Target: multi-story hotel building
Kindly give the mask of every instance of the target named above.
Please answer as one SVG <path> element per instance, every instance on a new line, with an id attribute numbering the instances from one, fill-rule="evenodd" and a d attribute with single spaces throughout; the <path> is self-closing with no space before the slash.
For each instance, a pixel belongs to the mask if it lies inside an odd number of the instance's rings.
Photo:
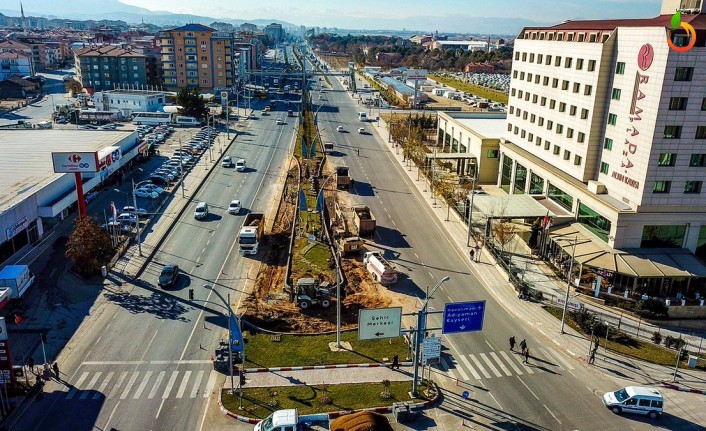
<path id="1" fill-rule="evenodd" d="M 548 198 L 557 224 L 574 221 L 585 238 L 600 259 L 585 258 L 585 264 L 629 275 L 629 280 L 615 281 L 627 289 L 639 288 L 655 294 L 682 291 L 695 286 L 695 278 L 704 277 L 703 268 L 686 249 L 706 260 L 706 121 L 706 13 L 698 0 L 663 0 L 661 15 L 654 18 L 586 21 L 567 21 L 552 27 L 525 27 L 516 39 L 505 139 L 501 140 L 498 185 L 508 192 Z M 670 31 L 672 15 L 679 9 L 683 11 L 681 20 L 696 29 L 695 46 L 684 53 L 669 47 L 668 39 L 678 48 L 689 44 L 690 38 L 682 31 Z M 620 268 L 621 261 L 629 266 L 632 257 L 648 255 L 648 259 L 636 258 L 634 267 Z M 625 251 L 634 255 L 628 259 L 617 255 Z"/>
<path id="2" fill-rule="evenodd" d="M 219 33 L 215 29 L 199 24 L 189 24 L 184 26 L 165 31 L 160 34 L 164 88 L 173 92 L 182 87 L 197 87 L 205 91 L 211 91 L 215 88 L 231 88 L 235 82 L 235 65 L 233 49 L 234 37 L 232 33 Z"/>

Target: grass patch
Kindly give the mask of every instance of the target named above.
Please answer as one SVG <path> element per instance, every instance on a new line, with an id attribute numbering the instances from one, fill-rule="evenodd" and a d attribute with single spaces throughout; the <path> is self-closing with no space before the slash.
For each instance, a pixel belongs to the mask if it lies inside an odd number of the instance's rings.
<path id="1" fill-rule="evenodd" d="M 246 354 L 246 367 L 267 367 L 365 363 L 382 362 L 384 357 L 390 360 L 395 354 L 399 355 L 401 361 L 405 358 L 408 347 L 403 337 L 386 340 L 374 340 L 358 341 L 356 331 L 341 332 L 341 340 L 351 343 L 352 351 L 331 352 L 328 343 L 336 341 L 336 334 L 307 336 L 282 335 L 280 342 L 273 342 L 268 334 L 251 335 L 247 337 Z"/>
<path id="2" fill-rule="evenodd" d="M 508 105 L 509 95 L 503 92 L 491 89 L 477 85 L 463 82 L 454 78 L 440 76 L 438 75 L 429 75 L 430 78 L 438 82 L 456 89 L 460 91 L 467 92 L 479 97 L 490 99 L 494 101 L 503 103 Z"/>
<path id="3" fill-rule="evenodd" d="M 672 350 L 647 342 L 629 337 L 630 341 L 622 344 L 608 339 L 608 350 L 648 362 L 668 366 L 675 366 L 676 352 Z M 562 308 L 550 306 L 545 306 L 544 309 L 550 314 L 560 320 L 563 312 Z M 571 317 L 567 312 L 566 324 L 578 332 L 590 337 L 590 335 L 582 331 L 577 323 Z M 600 344 L 601 348 L 605 348 L 606 338 L 600 338 Z M 686 369 L 686 362 L 682 361 L 679 366 Z M 702 360 L 699 368 L 705 366 Z"/>
<path id="4" fill-rule="evenodd" d="M 321 243 L 309 244 L 307 237 L 295 240 L 295 245 L 293 250 L 292 271 L 293 274 L 303 274 L 308 272 L 316 275 L 321 274 L 326 274 L 331 279 L 335 278 L 335 273 L 333 269 L 329 269 L 328 259 L 332 257 L 330 251 L 326 245 Z"/>
<path id="5" fill-rule="evenodd" d="M 239 396 L 231 394 L 229 390 L 223 390 L 222 395 L 223 406 L 233 412 L 249 417 L 263 419 L 277 410 L 297 408 L 300 415 L 389 406 L 396 402 L 407 401 L 411 400 L 408 394 L 413 386 L 411 381 L 390 383 L 390 397 L 384 400 L 380 395 L 384 389 L 382 383 L 368 383 L 331 385 L 293 386 L 270 388 L 252 388 L 243 390 L 243 410 L 239 410 Z M 332 403 L 326 404 L 321 401 L 325 397 L 329 397 Z"/>

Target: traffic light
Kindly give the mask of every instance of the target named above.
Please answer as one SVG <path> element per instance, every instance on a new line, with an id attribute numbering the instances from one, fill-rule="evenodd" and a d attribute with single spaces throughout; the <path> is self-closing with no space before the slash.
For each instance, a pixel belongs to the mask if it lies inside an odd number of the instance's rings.
<path id="1" fill-rule="evenodd" d="M 189 292 L 189 300 L 194 300 L 194 289 L 189 289 L 188 294 Z"/>

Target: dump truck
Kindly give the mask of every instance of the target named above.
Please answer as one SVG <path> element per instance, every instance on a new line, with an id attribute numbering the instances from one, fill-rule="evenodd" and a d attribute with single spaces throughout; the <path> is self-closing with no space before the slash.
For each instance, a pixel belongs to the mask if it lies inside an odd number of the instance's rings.
<path id="1" fill-rule="evenodd" d="M 335 168 L 336 174 L 336 185 L 337 189 L 349 189 L 351 183 L 351 179 L 349 175 L 349 168 L 346 166 L 338 166 Z"/>
<path id="2" fill-rule="evenodd" d="M 359 236 L 371 236 L 374 234 L 376 227 L 376 220 L 368 206 L 362 205 L 357 206 L 353 207 L 354 215 L 354 224 L 356 231 L 355 233 Z"/>
<path id="3" fill-rule="evenodd" d="M 339 251 L 342 256 L 355 253 L 356 254 L 362 252 L 364 248 L 364 244 L 362 239 L 357 236 L 351 236 L 353 237 L 339 238 L 338 243 Z"/>
<path id="4" fill-rule="evenodd" d="M 256 255 L 259 250 L 259 244 L 262 238 L 264 232 L 265 218 L 264 213 L 249 213 L 246 216 L 238 235 L 239 251 L 242 254 L 247 254 Z"/>
<path id="5" fill-rule="evenodd" d="M 0 273 L 0 289 L 5 288 L 11 290 L 11 299 L 17 299 L 21 298 L 27 289 L 33 284 L 35 277 L 27 265 L 9 265 L 4 267 Z"/>
<path id="6" fill-rule="evenodd" d="M 394 266 L 385 259 L 380 252 L 366 252 L 363 261 L 365 267 L 371 274 L 374 280 L 384 286 L 396 284 L 398 280 L 398 273 Z"/>

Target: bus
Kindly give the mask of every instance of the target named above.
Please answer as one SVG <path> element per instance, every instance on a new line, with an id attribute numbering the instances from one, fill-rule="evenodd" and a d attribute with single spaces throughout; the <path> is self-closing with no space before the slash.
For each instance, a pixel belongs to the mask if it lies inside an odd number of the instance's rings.
<path id="1" fill-rule="evenodd" d="M 359 112 L 358 115 L 358 119 L 363 122 L 367 121 L 367 116 L 365 112 Z"/>
<path id="2" fill-rule="evenodd" d="M 132 120 L 132 124 L 139 125 L 148 125 L 152 126 L 163 125 L 168 125 L 172 123 L 172 114 L 163 112 L 139 112 L 134 114 Z"/>

